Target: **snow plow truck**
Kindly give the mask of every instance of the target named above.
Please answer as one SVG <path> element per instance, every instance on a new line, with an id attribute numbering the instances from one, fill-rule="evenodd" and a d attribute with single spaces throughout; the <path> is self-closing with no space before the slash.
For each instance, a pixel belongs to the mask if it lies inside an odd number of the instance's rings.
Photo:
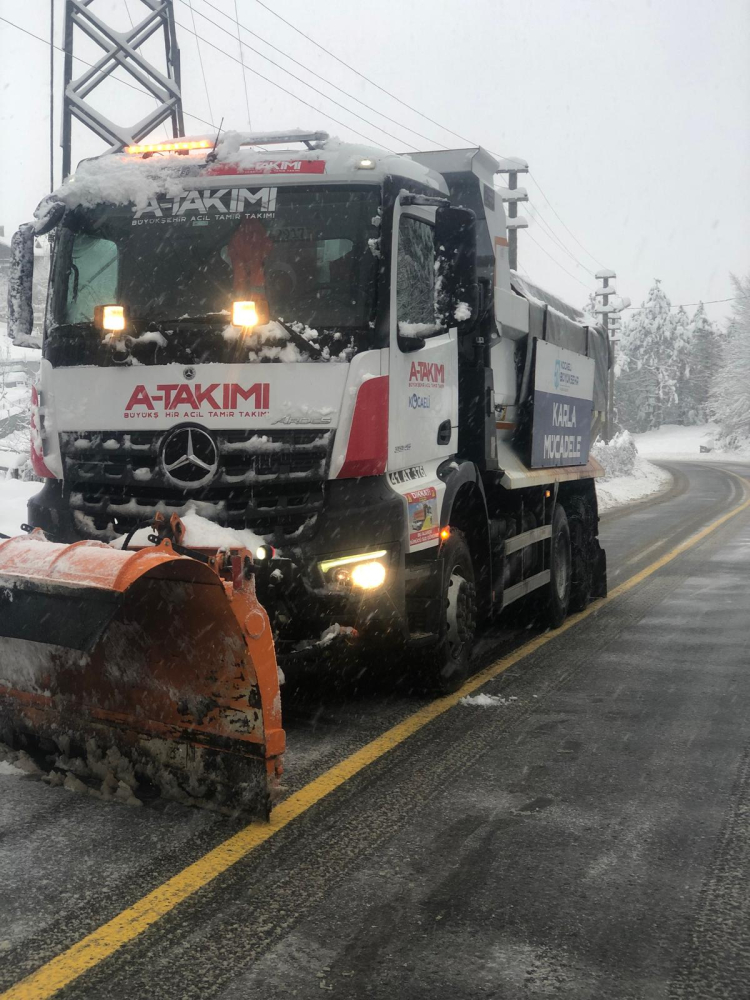
<path id="1" fill-rule="evenodd" d="M 3 719 L 37 730 L 59 698 L 144 742 L 160 731 L 163 758 L 172 739 L 183 752 L 248 750 L 237 709 L 249 677 L 256 731 L 253 746 L 264 776 L 276 772 L 282 744 L 274 647 L 282 664 L 319 657 L 341 642 L 357 653 L 384 653 L 443 693 L 462 684 L 478 623 L 530 599 L 552 628 L 606 590 L 606 561 L 599 544 L 595 478 L 603 472 L 588 453 L 604 419 L 609 355 L 606 333 L 578 312 L 510 270 L 504 202 L 493 181 L 499 163 L 481 147 L 400 155 L 294 130 L 268 134 L 231 133 L 141 145 L 86 161 L 14 236 L 9 296 L 10 333 L 16 344 L 41 346 L 42 358 L 32 423 L 31 461 L 44 486 L 28 507 L 30 534 L 0 547 L 3 646 L 0 680 Z M 40 336 L 31 311 L 33 239 L 44 232 L 54 242 L 49 295 Z M 235 548 L 208 550 L 181 528 L 189 514 L 232 530 Z M 132 684 L 146 684 L 149 671 L 148 639 L 157 633 L 154 694 L 152 706 L 138 705 Z M 142 646 L 141 667 L 129 672 L 118 633 Z M 274 643 L 251 649 L 264 614 Z M 228 633 L 239 649 L 214 666 Z M 236 597 L 252 603 L 253 629 Z M 7 643 L 34 653 L 10 658 Z"/>

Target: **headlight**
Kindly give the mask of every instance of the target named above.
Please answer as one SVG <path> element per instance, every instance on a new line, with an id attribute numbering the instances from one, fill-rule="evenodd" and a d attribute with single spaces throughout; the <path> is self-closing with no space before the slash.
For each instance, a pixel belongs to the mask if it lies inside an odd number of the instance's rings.
<path id="1" fill-rule="evenodd" d="M 386 569 L 384 564 L 379 561 L 369 561 L 355 564 L 351 571 L 351 580 L 353 585 L 366 590 L 375 589 L 383 585 L 386 575 Z"/>
<path id="2" fill-rule="evenodd" d="M 364 590 L 371 590 L 382 586 L 385 581 L 387 573 L 386 566 L 384 559 L 387 555 L 387 550 L 381 550 L 357 554 L 321 561 L 319 567 L 327 583 L 342 589 L 357 587 Z"/>

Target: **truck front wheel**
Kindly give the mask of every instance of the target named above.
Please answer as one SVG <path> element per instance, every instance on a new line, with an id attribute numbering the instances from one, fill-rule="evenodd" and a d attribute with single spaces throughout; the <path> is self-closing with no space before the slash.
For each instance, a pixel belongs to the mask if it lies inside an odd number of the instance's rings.
<path id="1" fill-rule="evenodd" d="M 463 533 L 453 528 L 450 537 L 442 544 L 439 559 L 441 566 L 441 616 L 439 640 L 437 644 L 421 652 L 421 672 L 429 689 L 437 694 L 448 694 L 458 689 L 467 677 L 476 628 L 477 611 L 474 572 L 470 552 Z"/>

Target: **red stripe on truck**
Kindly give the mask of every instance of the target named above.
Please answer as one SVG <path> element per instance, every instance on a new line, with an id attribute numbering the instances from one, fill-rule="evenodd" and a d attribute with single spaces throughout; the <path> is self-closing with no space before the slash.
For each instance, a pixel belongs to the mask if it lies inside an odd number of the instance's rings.
<path id="1" fill-rule="evenodd" d="M 46 465 L 44 460 L 41 429 L 41 421 L 38 391 L 36 386 L 32 386 L 31 395 L 30 440 L 30 457 L 33 470 L 35 474 L 43 478 L 56 478 Z"/>
<path id="2" fill-rule="evenodd" d="M 360 386 L 357 394 L 345 459 L 337 479 L 382 475 L 386 470 L 388 451 L 388 428 L 389 382 L 388 376 L 379 376 L 367 380 Z"/>

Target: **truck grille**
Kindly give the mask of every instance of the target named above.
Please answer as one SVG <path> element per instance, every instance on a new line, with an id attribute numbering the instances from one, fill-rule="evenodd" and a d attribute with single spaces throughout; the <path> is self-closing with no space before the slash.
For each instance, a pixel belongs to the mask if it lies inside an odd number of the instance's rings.
<path id="1" fill-rule="evenodd" d="M 168 432 L 62 432 L 60 438 L 66 494 L 82 531 L 99 537 L 123 533 L 138 523 L 149 520 L 156 511 L 184 514 L 190 509 L 227 527 L 251 529 L 259 535 L 271 536 L 278 546 L 285 541 L 304 539 L 313 529 L 315 517 L 322 505 L 333 439 L 333 431 L 291 430 L 259 431 L 255 430 L 222 430 L 213 434 L 219 452 L 219 469 L 209 485 L 193 490 L 181 490 L 165 476 L 160 457 L 163 440 Z"/>

